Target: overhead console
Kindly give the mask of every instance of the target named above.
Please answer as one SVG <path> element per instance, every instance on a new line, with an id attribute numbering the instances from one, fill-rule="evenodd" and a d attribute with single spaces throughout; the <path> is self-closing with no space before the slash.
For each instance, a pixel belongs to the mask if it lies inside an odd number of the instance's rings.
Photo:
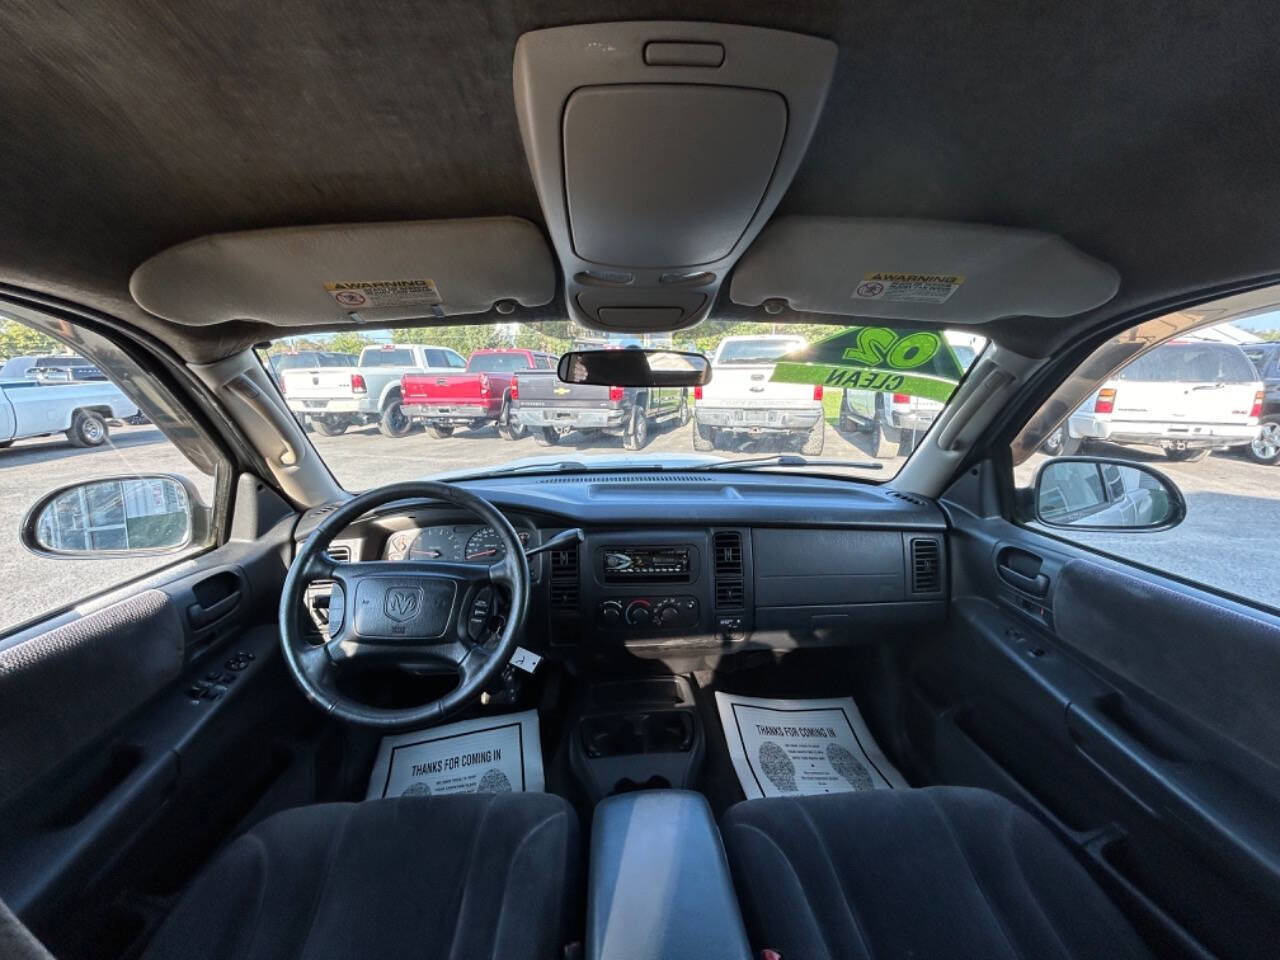
<path id="1" fill-rule="evenodd" d="M 524 146 L 549 231 L 564 272 L 569 316 L 590 328 L 636 332 L 685 328 L 704 319 L 725 276 L 774 211 L 807 149 L 833 74 L 836 48 L 830 41 L 781 31 L 721 24 L 670 22 L 631 22 L 562 27 L 526 33 L 517 44 L 514 67 L 515 99 Z"/>

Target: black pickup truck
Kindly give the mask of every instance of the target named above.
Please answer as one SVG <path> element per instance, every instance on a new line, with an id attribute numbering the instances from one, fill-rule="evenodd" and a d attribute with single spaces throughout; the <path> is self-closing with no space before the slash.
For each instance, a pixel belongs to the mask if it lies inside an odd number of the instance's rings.
<path id="1" fill-rule="evenodd" d="M 673 420 L 683 426 L 689 422 L 691 412 L 686 388 L 630 388 L 566 383 L 560 380 L 555 371 L 522 371 L 511 383 L 512 418 L 531 432 L 540 445 L 554 445 L 571 432 L 578 431 L 584 439 L 591 440 L 603 435 L 622 436 L 625 449 L 640 450 L 647 444 L 652 427 L 662 420 Z"/>

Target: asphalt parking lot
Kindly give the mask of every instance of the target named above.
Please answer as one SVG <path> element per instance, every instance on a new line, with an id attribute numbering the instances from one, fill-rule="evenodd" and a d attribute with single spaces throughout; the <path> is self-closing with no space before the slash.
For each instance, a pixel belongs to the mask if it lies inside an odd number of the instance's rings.
<path id="1" fill-rule="evenodd" d="M 1172 476 L 1188 500 L 1188 518 L 1178 529 L 1158 534 L 1078 535 L 1079 540 L 1100 549 L 1280 608 L 1280 579 L 1275 570 L 1277 532 L 1280 528 L 1280 468 L 1259 466 L 1232 454 L 1219 453 L 1200 463 L 1172 463 L 1155 451 L 1116 447 L 1097 452 L 1151 463 Z M 32 556 L 19 544 L 18 527 L 28 507 L 55 486 L 95 477 L 156 472 L 182 473 L 192 479 L 208 501 L 212 495 L 212 479 L 199 475 L 153 426 L 114 428 L 109 445 L 89 450 L 74 448 L 62 436 L 22 441 L 0 452 L 0 579 L 7 587 L 0 595 L 0 630 L 150 571 L 165 561 L 101 559 L 43 559 Z M 437 440 L 418 430 L 403 439 L 386 438 L 370 426 L 335 437 L 309 435 L 339 480 L 349 489 L 362 489 L 395 480 L 426 476 L 441 471 L 501 464 L 518 458 L 551 454 L 568 458 L 591 454 L 625 454 L 620 439 L 607 437 L 588 445 L 571 436 L 555 447 L 541 447 L 529 436 L 513 442 L 500 439 L 492 427 Z M 689 426 L 660 428 L 640 456 L 693 452 Z M 869 460 L 864 436 L 844 434 L 829 425 L 823 458 Z M 1016 471 L 1019 483 L 1028 483 L 1041 458 L 1035 457 Z M 858 472 L 870 480 L 891 477 L 901 461 L 894 459 L 880 473 Z M 731 455 L 774 452 L 766 448 Z"/>

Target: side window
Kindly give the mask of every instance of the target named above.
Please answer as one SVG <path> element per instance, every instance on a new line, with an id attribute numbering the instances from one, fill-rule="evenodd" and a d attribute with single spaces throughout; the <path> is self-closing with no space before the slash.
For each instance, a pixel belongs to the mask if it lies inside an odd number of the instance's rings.
<path id="1" fill-rule="evenodd" d="M 1267 316 L 1204 326 L 1204 317 L 1230 315 L 1229 300 L 1149 320 L 1100 346 L 1040 409 L 1013 443 L 1014 481 L 1028 514 L 1035 502 L 1031 492 L 1039 472 L 1057 457 L 1081 456 L 1149 466 L 1172 480 L 1186 501 L 1186 519 L 1170 529 L 1150 531 L 1081 531 L 1057 525 L 1030 524 L 1072 543 L 1271 608 L 1280 608 L 1280 543 L 1272 532 L 1280 527 L 1280 397 L 1267 392 L 1263 371 L 1273 351 L 1260 341 L 1267 329 Z M 1154 479 L 1122 468 L 1127 482 L 1090 501 L 1086 488 L 1070 489 L 1065 483 L 1041 483 L 1040 506 L 1066 511 L 1085 500 L 1112 519 L 1094 526 L 1109 526 L 1150 509 Z M 1068 471 L 1054 471 L 1054 477 L 1069 477 Z M 1040 516 L 1048 520 L 1055 515 L 1042 509 Z"/>
<path id="2" fill-rule="evenodd" d="M 462 356 L 452 351 L 447 351 L 448 366 L 460 369 L 465 369 L 466 365 L 466 361 Z"/>
<path id="3" fill-rule="evenodd" d="M 447 357 L 444 351 L 437 349 L 429 349 L 425 351 L 427 366 L 433 368 L 440 368 L 448 366 Z"/>
<path id="4" fill-rule="evenodd" d="M 0 307 L 0 359 L 33 356 L 63 359 L 44 363 L 43 368 L 68 371 L 55 380 L 21 364 L 7 368 L 0 386 L 0 470 L 4 476 L 0 510 L 0 635 L 215 546 L 220 493 L 230 473 L 220 452 L 160 384 L 117 347 L 93 333 L 44 318 L 22 307 Z"/>

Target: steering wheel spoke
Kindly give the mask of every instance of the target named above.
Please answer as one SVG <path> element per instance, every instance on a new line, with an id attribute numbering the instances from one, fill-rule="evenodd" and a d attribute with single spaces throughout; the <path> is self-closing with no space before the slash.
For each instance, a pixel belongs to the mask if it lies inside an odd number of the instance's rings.
<path id="1" fill-rule="evenodd" d="M 508 552 L 506 556 L 487 566 L 485 578 L 489 583 L 500 585 L 510 590 L 515 584 L 519 575 L 519 564 L 524 562 L 522 557 L 519 562 Z M 527 564 L 524 565 L 527 573 Z"/>
<path id="2" fill-rule="evenodd" d="M 298 652 L 298 661 L 301 671 L 309 678 L 319 685 L 327 682 L 334 663 L 329 647 L 329 643 L 319 645 L 310 645 Z"/>

